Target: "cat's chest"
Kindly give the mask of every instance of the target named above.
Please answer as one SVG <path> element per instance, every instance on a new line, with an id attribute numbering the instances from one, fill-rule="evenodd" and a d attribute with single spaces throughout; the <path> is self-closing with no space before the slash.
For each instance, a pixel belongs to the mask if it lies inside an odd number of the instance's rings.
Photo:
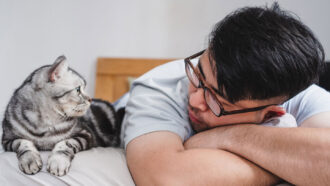
<path id="1" fill-rule="evenodd" d="M 43 125 L 35 132 L 40 135 L 35 135 L 33 140 L 35 144 L 39 149 L 48 150 L 53 148 L 55 144 L 62 140 L 70 138 L 73 134 L 74 128 L 77 125 L 73 122 L 64 122 L 62 123 L 58 123 L 54 125 Z"/>
<path id="2" fill-rule="evenodd" d="M 50 138 L 58 136 L 70 136 L 73 130 L 76 125 L 76 123 L 71 121 L 72 122 L 57 122 L 59 123 L 53 122 L 45 122 L 38 127 L 36 131 L 37 136 L 41 138 Z"/>
<path id="3" fill-rule="evenodd" d="M 44 122 L 44 124 L 42 126 L 43 130 L 48 132 L 50 134 L 65 133 L 70 132 L 70 131 L 76 124 L 77 123 L 73 121 L 59 122 L 54 121 L 50 122 Z"/>
<path id="4" fill-rule="evenodd" d="M 25 116 L 29 122 L 30 126 L 34 128 L 35 129 L 35 133 L 40 137 L 41 136 L 47 136 L 59 133 L 66 133 L 70 131 L 75 124 L 77 120 L 72 120 L 64 121 L 60 119 L 59 120 L 57 115 L 53 113 L 44 111 L 45 112 L 36 112 L 30 111 L 26 110 L 28 111 L 24 111 Z"/>

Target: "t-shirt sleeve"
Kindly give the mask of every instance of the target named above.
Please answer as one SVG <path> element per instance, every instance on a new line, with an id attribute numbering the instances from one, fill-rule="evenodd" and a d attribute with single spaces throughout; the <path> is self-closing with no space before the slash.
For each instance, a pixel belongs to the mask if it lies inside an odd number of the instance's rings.
<path id="1" fill-rule="evenodd" d="M 148 86 L 144 84 L 136 84 L 131 91 L 130 97 L 126 106 L 125 115 L 123 122 L 123 136 L 125 148 L 130 141 L 135 138 L 144 134 L 157 131 L 169 131 L 174 133 L 180 136 L 183 141 L 187 139 L 191 134 L 192 130 L 187 120 L 187 114 L 183 109 L 184 104 L 177 102 L 178 99 L 172 94 L 156 88 Z"/>
<path id="2" fill-rule="evenodd" d="M 314 115 L 324 112 L 329 112 L 330 110 L 330 93 L 324 89 L 316 85 L 311 85 L 311 86 L 294 97 L 284 104 L 284 106 L 287 112 L 293 115 L 296 119 L 298 126 L 300 126 L 302 122 Z"/>

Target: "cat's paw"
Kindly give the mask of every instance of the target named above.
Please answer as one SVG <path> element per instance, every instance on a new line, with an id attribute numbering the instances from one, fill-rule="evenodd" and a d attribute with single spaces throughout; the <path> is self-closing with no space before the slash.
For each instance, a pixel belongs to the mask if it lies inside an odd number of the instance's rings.
<path id="1" fill-rule="evenodd" d="M 42 161 L 39 152 L 31 151 L 26 151 L 19 155 L 18 154 L 18 158 L 19 166 L 20 170 L 26 174 L 32 175 L 35 174 L 41 170 L 42 166 Z"/>
<path id="2" fill-rule="evenodd" d="M 48 158 L 47 171 L 56 176 L 63 176 L 67 174 L 71 164 L 71 158 L 63 154 L 56 153 L 54 154 L 53 154 Z"/>

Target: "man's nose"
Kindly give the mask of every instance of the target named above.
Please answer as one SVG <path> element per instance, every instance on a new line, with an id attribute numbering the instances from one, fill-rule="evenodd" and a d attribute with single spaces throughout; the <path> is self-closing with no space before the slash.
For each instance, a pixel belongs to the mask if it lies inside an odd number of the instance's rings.
<path id="1" fill-rule="evenodd" d="M 208 107 L 205 101 L 204 94 L 204 90 L 202 88 L 198 88 L 193 92 L 191 93 L 189 98 L 189 102 L 192 107 L 201 111 L 205 111 L 209 108 Z"/>

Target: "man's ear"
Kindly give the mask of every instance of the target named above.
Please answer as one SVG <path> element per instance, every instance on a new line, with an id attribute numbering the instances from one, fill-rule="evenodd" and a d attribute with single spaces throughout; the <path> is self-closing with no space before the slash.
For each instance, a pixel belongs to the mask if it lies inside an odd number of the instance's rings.
<path id="1" fill-rule="evenodd" d="M 276 105 L 272 105 L 274 106 L 270 106 L 262 110 L 260 114 L 261 114 L 261 118 L 260 123 L 262 123 L 268 120 L 273 117 L 278 117 L 284 115 L 286 112 L 283 107 L 278 106 Z"/>
<path id="2" fill-rule="evenodd" d="M 51 67 L 49 71 L 49 80 L 50 82 L 54 82 L 62 77 L 64 73 L 68 70 L 68 65 L 66 61 L 66 57 L 62 55 L 57 58 Z"/>

